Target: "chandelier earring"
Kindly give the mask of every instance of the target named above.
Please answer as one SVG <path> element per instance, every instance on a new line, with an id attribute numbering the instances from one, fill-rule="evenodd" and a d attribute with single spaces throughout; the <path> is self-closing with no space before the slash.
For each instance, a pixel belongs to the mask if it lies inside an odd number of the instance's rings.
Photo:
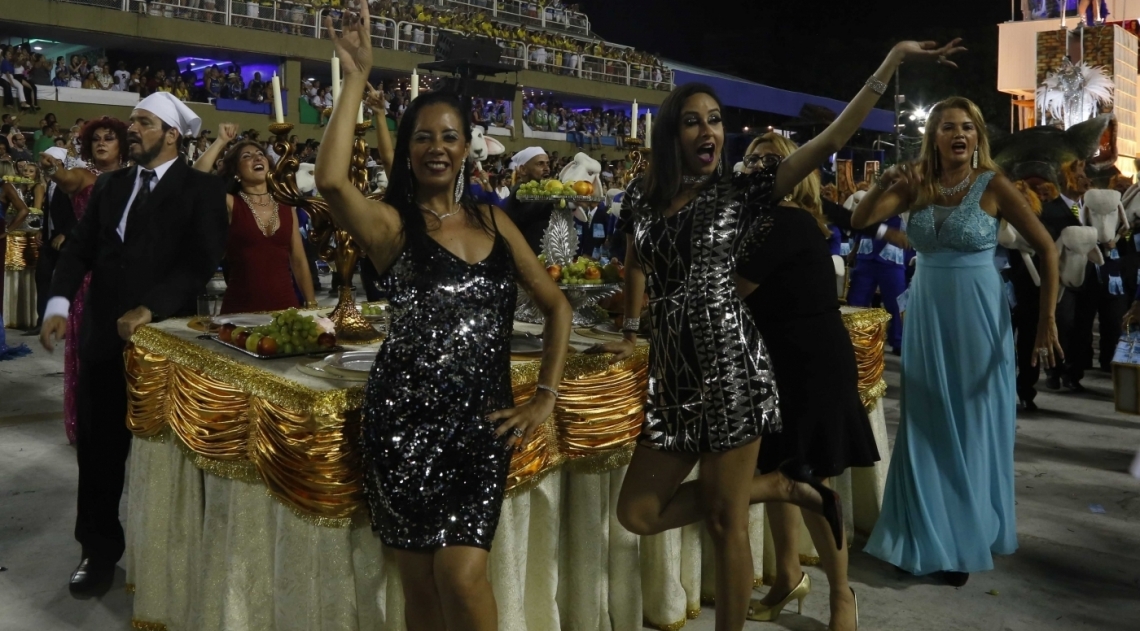
<path id="1" fill-rule="evenodd" d="M 976 170 L 979 166 L 979 148 L 975 147 L 972 157 L 972 168 Z"/>
<path id="2" fill-rule="evenodd" d="M 454 199 L 457 204 L 461 201 L 463 193 L 464 174 L 461 168 L 458 175 L 455 190 L 455 194 Z"/>
<path id="3" fill-rule="evenodd" d="M 717 175 L 719 179 L 723 174 L 723 167 L 724 163 L 723 156 L 722 154 L 721 160 L 718 162 L 717 171 Z"/>

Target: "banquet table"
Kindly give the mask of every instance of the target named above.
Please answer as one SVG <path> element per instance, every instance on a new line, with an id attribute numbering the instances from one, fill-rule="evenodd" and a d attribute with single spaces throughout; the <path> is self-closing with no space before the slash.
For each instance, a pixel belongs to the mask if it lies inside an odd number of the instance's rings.
<path id="1" fill-rule="evenodd" d="M 185 320 L 169 320 L 139 329 L 126 351 L 129 404 L 127 423 L 134 436 L 130 460 L 126 560 L 128 590 L 134 593 L 133 628 L 146 630 L 249 631 L 268 629 L 339 631 L 404 629 L 402 596 L 394 559 L 370 529 L 363 499 L 358 442 L 363 383 L 316 377 L 303 366 L 312 359 L 258 360 L 200 336 Z M 608 357 L 579 352 L 607 336 L 592 330 L 575 329 L 555 412 L 532 441 L 513 457 L 507 492 L 489 563 L 502 631 L 664 629 L 680 629 L 713 594 L 711 544 L 702 526 L 695 525 L 648 537 L 637 537 L 618 525 L 615 510 L 618 493 L 640 429 L 647 378 L 648 347 L 641 344 L 633 357 L 611 366 Z M 881 399 L 885 391 L 882 353 L 888 315 L 880 309 L 845 309 L 844 317 L 858 354 L 861 392 L 883 459 L 876 467 L 851 470 L 834 482 L 844 501 L 848 532 L 869 531 L 878 515 L 889 456 Z M 757 586 L 771 573 L 771 542 L 765 531 L 763 506 L 753 506 L 750 528 Z M 534 393 L 539 363 L 535 358 L 513 357 L 511 372 L 516 402 Z M 815 554 L 806 535 L 801 557 L 810 564 Z M 516 323 L 516 330 L 538 333 L 540 326 Z"/>

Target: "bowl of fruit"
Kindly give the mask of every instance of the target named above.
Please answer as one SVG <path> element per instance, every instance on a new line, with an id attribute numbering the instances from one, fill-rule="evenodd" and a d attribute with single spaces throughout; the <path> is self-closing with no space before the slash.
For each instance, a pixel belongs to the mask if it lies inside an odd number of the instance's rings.
<path id="1" fill-rule="evenodd" d="M 517 191 L 517 198 L 521 201 L 539 202 L 552 201 L 567 201 L 585 203 L 594 203 L 604 201 L 604 197 L 595 194 L 593 182 L 581 181 L 570 183 L 564 183 L 556 179 L 549 179 L 540 181 L 531 181 L 520 185 Z"/>
<path id="2" fill-rule="evenodd" d="M 223 323 L 213 338 L 218 342 L 260 359 L 293 357 L 339 350 L 336 337 L 330 323 L 323 322 L 311 315 L 302 315 L 294 308 L 273 314 L 269 323 L 251 327 L 238 325 L 232 322 Z"/>
<path id="3" fill-rule="evenodd" d="M 579 256 L 567 265 L 547 264 L 544 256 L 539 256 L 540 261 L 565 295 L 573 310 L 573 325 L 578 326 L 591 326 L 609 320 L 609 314 L 597 306 L 599 302 L 621 291 L 624 271 L 619 262 L 615 259 L 605 262 Z M 524 292 L 520 294 L 521 301 L 516 311 L 516 319 L 525 322 L 542 323 L 544 319 L 543 315 Z"/>

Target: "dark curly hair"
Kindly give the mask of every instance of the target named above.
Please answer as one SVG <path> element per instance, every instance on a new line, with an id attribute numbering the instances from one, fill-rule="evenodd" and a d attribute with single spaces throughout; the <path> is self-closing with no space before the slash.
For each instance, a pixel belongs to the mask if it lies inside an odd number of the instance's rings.
<path id="1" fill-rule="evenodd" d="M 239 166 L 242 150 L 246 147 L 254 147 L 265 153 L 265 148 L 260 142 L 246 138 L 236 142 L 226 149 L 218 174 L 226 182 L 227 192 L 233 195 L 237 195 L 241 189 L 240 183 L 234 179 L 239 173 Z M 272 169 L 272 161 L 267 154 L 266 159 Z"/>
<path id="2" fill-rule="evenodd" d="M 95 132 L 100 129 L 109 129 L 115 134 L 119 145 L 119 161 L 124 164 L 129 161 L 129 147 L 127 139 L 127 125 L 116 118 L 105 116 L 104 117 L 88 121 L 80 131 L 80 157 L 90 163 L 94 160 L 92 153 Z"/>

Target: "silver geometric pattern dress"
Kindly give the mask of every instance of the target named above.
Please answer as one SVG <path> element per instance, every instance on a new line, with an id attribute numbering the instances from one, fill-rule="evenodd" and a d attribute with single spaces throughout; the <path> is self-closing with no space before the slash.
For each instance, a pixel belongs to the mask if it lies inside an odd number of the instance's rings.
<path id="1" fill-rule="evenodd" d="M 649 387 L 641 443 L 654 449 L 689 452 L 723 452 L 780 429 L 777 391 L 765 345 L 746 306 L 736 293 L 735 270 L 757 208 L 769 202 L 774 176 L 774 169 L 734 183 L 726 178 L 704 189 L 696 199 L 676 214 L 667 218 L 643 204 L 640 180 L 630 183 L 623 206 L 624 231 L 634 236 L 634 249 L 645 274 L 652 331 L 649 358 Z"/>

